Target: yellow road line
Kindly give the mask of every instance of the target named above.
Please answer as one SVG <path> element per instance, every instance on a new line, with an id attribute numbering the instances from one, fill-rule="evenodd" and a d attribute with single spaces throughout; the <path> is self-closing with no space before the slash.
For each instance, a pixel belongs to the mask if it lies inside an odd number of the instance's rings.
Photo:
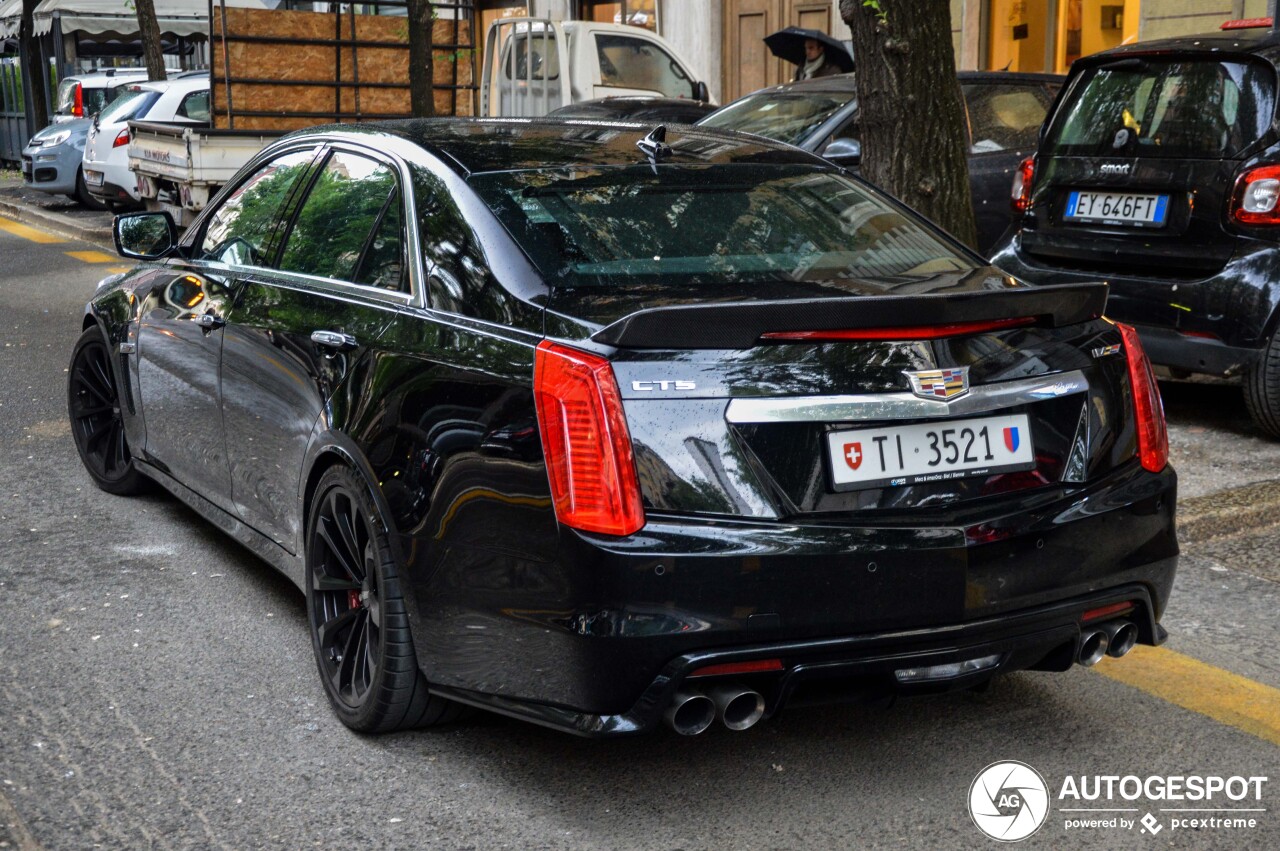
<path id="1" fill-rule="evenodd" d="M 104 263 L 116 263 L 119 259 L 117 256 L 108 254 L 100 251 L 88 250 L 82 251 L 72 251 L 64 252 L 66 255 L 87 263 L 99 264 Z"/>
<path id="2" fill-rule="evenodd" d="M 55 236 L 6 218 L 0 217 L 0 229 L 7 232 L 30 241 L 42 244 L 63 243 L 64 239 Z"/>
<path id="3" fill-rule="evenodd" d="M 1280 746 L 1280 689 L 1273 688 L 1167 649 L 1139 645 L 1121 660 L 1106 658 L 1094 669 L 1108 678 L 1133 687 L 1173 704 L 1198 713 Z"/>
<path id="4" fill-rule="evenodd" d="M 133 267 L 127 266 L 114 266 L 112 267 L 108 267 L 105 271 L 115 274 L 118 273 L 125 273 L 132 271 Z"/>

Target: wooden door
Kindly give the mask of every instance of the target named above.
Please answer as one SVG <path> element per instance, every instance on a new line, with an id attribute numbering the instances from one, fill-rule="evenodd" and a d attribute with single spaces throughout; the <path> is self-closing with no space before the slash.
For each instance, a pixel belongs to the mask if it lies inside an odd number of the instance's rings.
<path id="1" fill-rule="evenodd" d="M 727 0 L 724 27 L 723 54 L 724 59 L 722 103 L 727 103 L 745 94 L 781 81 L 780 62 L 772 56 L 762 39 L 782 27 L 782 0 Z"/>

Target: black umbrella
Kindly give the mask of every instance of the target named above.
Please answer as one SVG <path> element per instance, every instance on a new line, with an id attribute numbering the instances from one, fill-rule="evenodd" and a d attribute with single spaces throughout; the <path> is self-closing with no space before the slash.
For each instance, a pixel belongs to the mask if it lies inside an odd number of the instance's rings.
<path id="1" fill-rule="evenodd" d="M 851 72 L 854 68 L 854 60 L 846 44 L 819 30 L 794 27 L 787 27 L 764 38 L 765 43 L 774 55 L 799 66 L 803 66 L 807 60 L 804 51 L 804 44 L 807 39 L 813 39 L 822 44 L 826 57 L 826 61 L 833 64 L 843 72 Z"/>

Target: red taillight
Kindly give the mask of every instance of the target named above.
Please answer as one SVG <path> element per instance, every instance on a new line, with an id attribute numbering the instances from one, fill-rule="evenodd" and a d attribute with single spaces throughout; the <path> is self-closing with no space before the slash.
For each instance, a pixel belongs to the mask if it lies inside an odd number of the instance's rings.
<path id="1" fill-rule="evenodd" d="M 905 326 L 878 328 L 777 332 L 768 332 L 761 335 L 762 340 L 778 342 L 865 341 L 905 341 L 935 339 L 992 332 L 1031 325 L 1036 322 L 1035 317 L 1016 317 L 1010 318 L 928 326 Z"/>
<path id="2" fill-rule="evenodd" d="M 1231 204 L 1231 214 L 1233 219 L 1238 222 L 1251 225 L 1280 225 L 1280 173 L 1280 166 L 1262 166 L 1245 172 L 1237 178 Z"/>
<path id="3" fill-rule="evenodd" d="M 1168 460 L 1168 437 L 1160 392 L 1150 363 L 1141 345 L 1137 331 L 1131 326 L 1115 323 L 1123 338 L 1133 397 L 1138 443 L 1138 456 L 1143 467 L 1152 472 L 1158 472 L 1164 469 Z"/>
<path id="4" fill-rule="evenodd" d="M 128 128 L 119 132 L 113 143 L 113 148 L 124 146 L 129 144 L 130 140 L 130 136 Z"/>
<path id="5" fill-rule="evenodd" d="M 610 363 L 602 357 L 543 340 L 535 353 L 534 394 L 543 448 L 557 519 L 566 525 L 585 531 L 622 536 L 637 532 L 645 523 L 632 448 L 618 387 Z"/>
<path id="6" fill-rule="evenodd" d="M 76 117 L 84 117 L 83 95 L 82 84 L 78 82 L 74 84 L 74 98 L 72 110 L 72 114 Z"/>
<path id="7" fill-rule="evenodd" d="M 710 676 L 737 675 L 753 673 L 782 671 L 784 667 L 781 659 L 765 659 L 742 662 L 719 664 L 696 669 L 688 675 L 689 678 Z"/>
<path id="8" fill-rule="evenodd" d="M 1271 28 L 1274 20 L 1270 17 L 1258 17 L 1259 18 L 1229 20 L 1220 25 L 1220 29 L 1224 31 L 1259 28 Z"/>
<path id="9" fill-rule="evenodd" d="M 1034 180 L 1034 156 L 1026 158 L 1020 162 L 1015 172 L 1011 192 L 1011 205 L 1015 214 L 1025 214 L 1031 207 L 1031 193 Z"/>

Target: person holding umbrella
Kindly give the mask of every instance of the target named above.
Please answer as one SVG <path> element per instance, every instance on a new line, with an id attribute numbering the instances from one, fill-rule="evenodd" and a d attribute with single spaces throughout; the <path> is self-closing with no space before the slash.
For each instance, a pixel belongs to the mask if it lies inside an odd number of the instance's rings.
<path id="1" fill-rule="evenodd" d="M 840 41 L 818 30 L 795 27 L 787 27 L 763 39 L 774 55 L 797 65 L 795 81 L 824 77 L 853 71 L 854 61 L 851 53 Z"/>

